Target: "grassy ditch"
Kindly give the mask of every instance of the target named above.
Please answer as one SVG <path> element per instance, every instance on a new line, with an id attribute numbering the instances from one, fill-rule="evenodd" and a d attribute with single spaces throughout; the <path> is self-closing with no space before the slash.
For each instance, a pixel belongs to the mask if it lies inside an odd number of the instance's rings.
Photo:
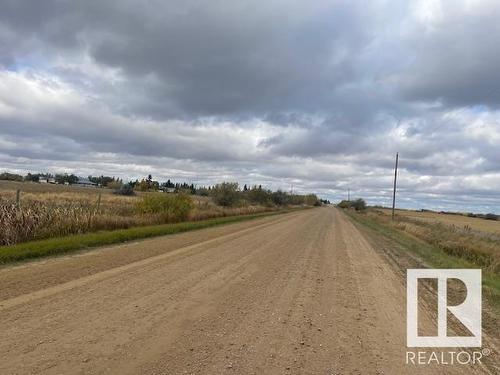
<path id="1" fill-rule="evenodd" d="M 424 223 L 416 230 L 413 222 L 405 222 L 404 219 L 399 219 L 394 222 L 374 212 L 357 213 L 348 211 L 343 211 L 355 222 L 395 242 L 430 267 L 437 268 L 481 268 L 483 275 L 483 291 L 486 297 L 498 307 L 500 307 L 500 275 L 498 269 L 498 258 L 500 254 L 500 247 L 496 247 L 496 253 L 485 252 L 479 240 L 471 235 L 467 237 L 453 228 L 445 226 L 434 225 L 431 229 Z M 486 241 L 491 243 L 491 238 Z"/>
<path id="2" fill-rule="evenodd" d="M 59 237 L 35 241 L 26 242 L 14 245 L 0 247 L 0 264 L 4 264 L 23 260 L 67 253 L 78 250 L 95 247 L 120 243 L 128 241 L 178 233 L 221 225 L 246 221 L 267 216 L 290 212 L 295 210 L 281 210 L 283 211 L 268 212 L 248 215 L 232 216 L 196 221 L 138 227 L 111 231 L 104 231 Z"/>

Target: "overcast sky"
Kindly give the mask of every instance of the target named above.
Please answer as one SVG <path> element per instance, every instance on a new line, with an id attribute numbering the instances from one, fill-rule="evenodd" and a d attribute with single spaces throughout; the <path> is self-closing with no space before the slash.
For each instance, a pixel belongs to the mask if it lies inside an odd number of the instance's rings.
<path id="1" fill-rule="evenodd" d="M 43 171 L 109 175 L 136 179 L 151 173 L 158 180 L 172 179 L 204 184 L 227 180 L 289 190 L 314 193 L 333 200 L 343 199 L 349 186 L 353 197 L 364 197 L 370 204 L 390 204 L 395 152 L 401 152 L 399 205 L 405 207 L 500 212 L 500 2 L 496 0 L 448 0 L 399 1 L 189 0 L 48 0 L 44 1 L 0 0 L 0 169 L 19 173 Z"/>

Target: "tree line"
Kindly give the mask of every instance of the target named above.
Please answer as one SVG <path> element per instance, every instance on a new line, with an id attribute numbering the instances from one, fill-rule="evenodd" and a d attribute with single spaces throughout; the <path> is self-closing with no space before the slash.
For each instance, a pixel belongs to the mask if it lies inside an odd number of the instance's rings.
<path id="1" fill-rule="evenodd" d="M 273 191 L 265 188 L 261 185 L 250 185 L 244 184 L 242 188 L 237 182 L 225 182 L 207 186 L 184 182 L 175 182 L 169 179 L 165 182 L 155 181 L 150 173 L 147 177 L 126 182 L 119 178 L 108 176 L 88 176 L 88 180 L 99 186 L 113 189 L 116 195 L 135 195 L 136 191 L 148 192 L 164 191 L 211 197 L 217 205 L 228 207 L 238 206 L 244 204 L 252 204 L 266 206 L 304 205 L 317 206 L 331 203 L 326 200 L 321 200 L 314 194 L 307 194 L 303 195 L 290 193 L 280 190 Z M 38 182 L 42 179 L 53 179 L 56 184 L 76 184 L 80 178 L 73 174 L 29 173 L 25 176 L 5 172 L 0 175 L 0 180 L 25 181 Z"/>
<path id="2" fill-rule="evenodd" d="M 288 193 L 281 190 L 274 191 L 264 188 L 260 185 L 256 185 L 249 187 L 245 184 L 242 190 L 237 183 L 231 182 L 224 182 L 207 188 L 206 194 L 211 196 L 216 204 L 228 207 L 240 205 L 243 201 L 252 204 L 267 206 L 305 205 L 316 206 L 321 205 L 321 202 L 315 194 L 308 194 L 304 195 Z"/>

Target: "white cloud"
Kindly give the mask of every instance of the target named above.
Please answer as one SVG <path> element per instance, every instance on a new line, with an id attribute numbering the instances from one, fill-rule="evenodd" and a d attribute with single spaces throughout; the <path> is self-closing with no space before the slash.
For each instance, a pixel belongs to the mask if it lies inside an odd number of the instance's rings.
<path id="1" fill-rule="evenodd" d="M 500 33 L 496 25 L 500 7 L 496 1 L 417 1 L 411 5 L 394 1 L 358 2 L 326 1 L 313 5 L 303 1 L 274 3 L 256 1 L 237 3 L 221 0 L 214 3 L 159 2 L 136 8 L 126 2 L 76 1 L 68 5 L 50 1 L 42 5 L 22 0 L 4 4 L 0 18 L 0 158 L 2 167 L 14 171 L 42 170 L 73 171 L 83 175 L 101 173 L 136 179 L 150 173 L 159 178 L 176 178 L 208 184 L 227 179 L 285 189 L 316 192 L 333 199 L 344 198 L 346 188 L 374 203 L 389 203 L 395 152 L 401 152 L 401 204 L 416 207 L 469 207 L 478 210 L 500 210 L 498 183 L 500 168 L 500 125 L 498 73 Z"/>

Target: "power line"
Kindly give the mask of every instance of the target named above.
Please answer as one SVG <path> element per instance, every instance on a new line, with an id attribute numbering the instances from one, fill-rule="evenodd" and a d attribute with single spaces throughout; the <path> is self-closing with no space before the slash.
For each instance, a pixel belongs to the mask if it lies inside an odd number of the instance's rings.
<path id="1" fill-rule="evenodd" d="M 427 134 L 432 135 L 435 131 L 444 126 L 454 119 L 459 115 L 465 112 L 466 111 L 471 109 L 471 106 L 465 106 L 455 111 L 454 115 L 456 115 L 452 118 L 450 118 L 442 122 L 439 122 L 429 130 L 427 130 Z M 500 88 L 491 88 L 493 89 L 487 91 L 485 95 L 488 95 L 500 92 Z"/>

